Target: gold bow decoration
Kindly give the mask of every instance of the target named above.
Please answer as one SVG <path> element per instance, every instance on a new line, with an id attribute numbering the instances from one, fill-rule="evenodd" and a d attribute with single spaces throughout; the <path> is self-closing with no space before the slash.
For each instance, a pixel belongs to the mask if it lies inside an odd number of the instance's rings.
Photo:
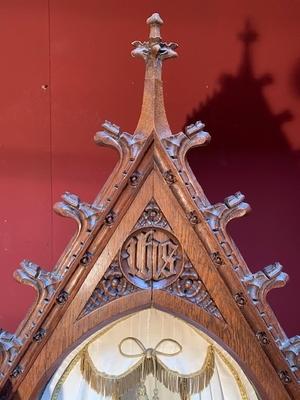
<path id="1" fill-rule="evenodd" d="M 209 345 L 205 359 L 201 369 L 191 374 L 182 374 L 167 367 L 157 356 L 163 356 L 172 357 L 178 355 L 182 350 L 182 346 L 175 340 L 168 338 L 162 340 L 153 348 L 146 348 L 140 340 L 134 337 L 126 337 L 120 342 L 119 347 L 120 354 L 125 357 L 134 358 L 139 358 L 138 362 L 122 374 L 118 375 L 109 375 L 97 369 L 89 353 L 87 346 L 83 349 L 80 366 L 83 377 L 93 390 L 102 395 L 118 399 L 127 392 L 137 387 L 140 383 L 145 381 L 146 377 L 151 374 L 154 378 L 165 386 L 169 390 L 174 393 L 179 393 L 183 400 L 188 399 L 190 395 L 199 393 L 209 384 L 214 372 L 215 364 L 214 346 Z M 124 343 L 131 341 L 136 343 L 140 350 L 138 353 L 126 353 L 123 349 Z M 170 352 L 161 351 L 159 349 L 163 343 L 169 343 L 177 346 L 177 350 Z"/>

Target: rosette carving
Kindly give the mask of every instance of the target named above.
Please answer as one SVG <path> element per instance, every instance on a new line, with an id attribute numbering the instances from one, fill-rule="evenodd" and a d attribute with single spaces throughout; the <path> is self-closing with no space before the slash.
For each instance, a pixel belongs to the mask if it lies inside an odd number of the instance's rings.
<path id="1" fill-rule="evenodd" d="M 171 285 L 166 290 L 171 294 L 183 298 L 188 301 L 193 303 L 202 308 L 213 316 L 223 320 L 223 318 L 221 314 L 213 300 L 210 296 L 204 284 L 201 280 L 197 272 L 188 260 L 184 266 L 183 271 L 177 280 Z"/>
<path id="2" fill-rule="evenodd" d="M 94 290 L 92 294 L 79 316 L 81 318 L 102 306 L 118 298 L 132 293 L 139 290 L 139 289 L 126 280 L 117 262 L 115 260 L 110 266 Z"/>
<path id="3" fill-rule="evenodd" d="M 168 224 L 164 216 L 156 202 L 153 200 L 149 202 L 149 203 L 145 209 L 137 224 L 136 223 L 136 228 L 140 228 L 148 226 L 154 226 L 163 228 L 168 226 Z"/>

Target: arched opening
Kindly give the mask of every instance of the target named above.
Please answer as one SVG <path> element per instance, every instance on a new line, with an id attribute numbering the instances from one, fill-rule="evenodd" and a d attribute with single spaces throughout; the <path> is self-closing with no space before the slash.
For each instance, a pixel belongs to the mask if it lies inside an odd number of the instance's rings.
<path id="1" fill-rule="evenodd" d="M 258 400 L 259 398 L 254 387 L 241 368 L 228 352 L 207 335 L 188 323 L 172 315 L 154 308 L 150 308 L 129 315 L 97 331 L 78 346 L 64 359 L 46 386 L 40 398 L 42 400 L 94 400 L 98 399 L 127 400 L 131 399 L 218 400 Z"/>

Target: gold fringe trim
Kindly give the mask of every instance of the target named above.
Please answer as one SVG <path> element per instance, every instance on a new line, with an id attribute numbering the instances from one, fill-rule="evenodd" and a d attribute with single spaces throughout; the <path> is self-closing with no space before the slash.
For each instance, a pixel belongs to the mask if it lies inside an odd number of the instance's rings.
<path id="1" fill-rule="evenodd" d="M 53 391 L 51 396 L 51 400 L 57 400 L 62 387 L 69 375 L 71 371 L 80 360 L 82 355 L 82 354 L 80 351 L 71 361 L 66 368 L 63 373 L 56 385 Z"/>
<path id="2" fill-rule="evenodd" d="M 218 355 L 227 367 L 232 374 L 235 380 L 240 392 L 241 398 L 241 400 L 249 400 L 248 394 L 244 384 L 241 379 L 237 371 L 230 361 L 227 358 L 220 350 L 216 349 L 215 350 Z"/>
<path id="3" fill-rule="evenodd" d="M 87 346 L 83 351 L 80 364 L 81 372 L 85 380 L 96 392 L 105 396 L 117 396 L 122 395 L 131 389 L 136 387 L 144 377 L 151 374 L 169 390 L 172 392 L 181 394 L 182 399 L 186 399 L 188 395 L 199 393 L 209 384 L 214 372 L 215 366 L 215 360 L 214 347 L 209 345 L 204 363 L 200 370 L 192 374 L 187 375 L 181 374 L 176 371 L 170 369 L 161 361 L 157 357 L 153 358 L 148 358 L 144 357 L 128 370 L 120 375 L 109 375 L 97 370 L 89 354 Z"/>
<path id="4" fill-rule="evenodd" d="M 78 352 L 68 365 L 67 367 L 56 384 L 51 396 L 51 400 L 57 400 L 63 385 L 69 376 L 73 368 L 80 359 L 82 363 L 82 358 L 87 346 L 99 339 L 100 337 L 120 322 L 128 319 L 133 315 L 128 315 L 116 321 L 112 324 L 108 326 L 89 340 L 88 344 L 82 349 Z M 238 385 L 242 400 L 249 400 L 249 395 L 248 397 L 247 391 L 236 369 L 230 360 L 217 348 L 213 344 L 212 340 L 205 334 L 202 331 L 195 328 L 189 324 L 189 327 L 197 333 L 201 337 L 209 343 L 210 343 L 210 347 L 214 349 L 231 372 L 232 373 L 237 384 Z M 189 395 L 181 393 L 182 400 L 188 400 Z M 119 395 L 115 394 L 112 396 L 112 400 L 119 400 L 118 396 Z M 180 318 L 175 317 L 176 319 L 180 320 Z M 206 386 L 210 383 L 208 382 Z"/>

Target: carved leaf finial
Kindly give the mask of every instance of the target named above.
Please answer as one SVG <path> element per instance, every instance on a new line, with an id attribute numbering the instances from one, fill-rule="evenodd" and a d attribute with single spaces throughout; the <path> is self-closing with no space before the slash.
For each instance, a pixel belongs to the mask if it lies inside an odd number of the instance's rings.
<path id="1" fill-rule="evenodd" d="M 49 272 L 44 270 L 36 264 L 32 262 L 27 260 L 23 260 L 20 264 L 20 268 L 14 272 L 14 276 L 17 281 L 21 283 L 27 284 L 33 287 L 37 291 L 38 295 L 38 302 L 42 299 L 49 301 L 55 292 L 56 288 L 60 282 L 62 278 L 58 273 L 54 272 Z"/>
<path id="2" fill-rule="evenodd" d="M 205 145 L 209 143 L 210 139 L 209 133 L 203 130 L 205 125 L 200 121 L 198 121 L 194 124 L 189 125 L 185 129 L 185 133 L 181 132 L 173 135 L 173 134 L 163 139 L 162 142 L 165 148 L 172 160 L 179 160 L 180 164 L 180 167 L 184 168 L 185 158 L 186 153 L 192 148 Z"/>
<path id="3" fill-rule="evenodd" d="M 218 231 L 220 229 L 226 229 L 227 224 L 233 219 L 241 217 L 249 213 L 251 209 L 248 203 L 244 202 L 245 196 L 240 192 L 236 192 L 236 193 L 225 198 L 223 203 L 218 203 L 210 206 L 206 208 L 204 212 L 207 221 L 214 232 Z"/>
<path id="4" fill-rule="evenodd" d="M 133 135 L 126 132 L 122 132 L 119 126 L 108 121 L 104 121 L 106 123 L 102 124 L 103 130 L 96 133 L 94 137 L 96 144 L 102 146 L 107 146 L 115 148 L 119 153 L 122 159 L 126 160 L 130 158 L 131 159 L 135 159 L 140 151 L 141 148 L 144 144 L 146 139 L 143 134 L 137 134 Z"/>
<path id="5" fill-rule="evenodd" d="M 54 210 L 56 213 L 65 217 L 69 217 L 75 220 L 78 226 L 79 232 L 81 228 L 85 227 L 88 229 L 92 229 L 96 223 L 99 217 L 101 212 L 100 208 L 90 204 L 82 202 L 78 196 L 69 192 L 65 192 L 62 196 L 62 202 L 57 202 L 54 206 Z"/>
<path id="6" fill-rule="evenodd" d="M 16 336 L 15 335 L 0 328 L 0 366 L 4 364 L 5 363 L 9 362 L 9 363 L 13 361 L 18 352 L 18 351 L 22 345 L 22 341 Z"/>
<path id="7" fill-rule="evenodd" d="M 289 339 L 285 342 L 281 348 L 282 351 L 291 369 L 295 374 L 299 382 L 300 382 L 300 336 L 298 335 Z"/>
<path id="8" fill-rule="evenodd" d="M 251 274 L 245 276 L 242 281 L 247 289 L 248 293 L 259 313 L 268 327 L 269 332 L 271 333 L 277 343 L 281 345 L 286 342 L 286 336 L 268 303 L 266 297 L 268 292 L 273 289 L 283 287 L 287 282 L 289 277 L 286 273 L 282 271 L 282 265 L 278 262 L 267 266 L 261 271 Z"/>
<path id="9" fill-rule="evenodd" d="M 154 13 L 146 21 L 150 28 L 149 41 L 146 42 L 136 41 L 133 42 L 134 49 L 131 54 L 135 57 L 142 57 L 145 61 L 152 60 L 160 60 L 177 57 L 177 54 L 175 50 L 178 46 L 175 42 L 166 43 L 161 40 L 160 28 L 163 23 L 163 21 L 158 13 Z"/>
<path id="10" fill-rule="evenodd" d="M 288 279 L 288 275 L 284 272 L 282 272 L 282 265 L 278 262 L 274 263 L 263 268 L 263 270 L 250 275 L 246 276 L 243 280 L 248 290 L 250 296 L 255 303 L 259 302 L 263 303 L 265 302 L 267 293 L 272 289 L 282 287 L 287 283 Z"/>

